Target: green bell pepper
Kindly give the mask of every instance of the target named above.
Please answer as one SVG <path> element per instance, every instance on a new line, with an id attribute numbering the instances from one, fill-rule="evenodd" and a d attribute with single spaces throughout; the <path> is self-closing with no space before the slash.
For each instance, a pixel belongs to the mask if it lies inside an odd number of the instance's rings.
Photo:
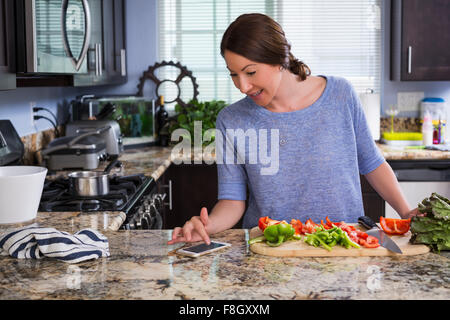
<path id="1" fill-rule="evenodd" d="M 265 237 L 267 241 L 266 243 L 270 246 L 275 247 L 280 245 L 285 241 L 293 237 L 295 232 L 295 229 L 290 224 L 286 223 L 280 223 L 278 224 L 272 225 L 267 227 L 264 231 L 264 237 Z"/>
<path id="2" fill-rule="evenodd" d="M 336 226 L 332 228 L 327 230 L 322 226 L 318 227 L 315 232 L 310 234 L 306 234 L 305 242 L 313 246 L 317 247 L 321 246 L 330 252 L 334 246 L 338 244 L 343 246 L 347 249 L 351 247 L 360 248 L 360 246 L 352 241 L 349 237 L 346 232 Z"/>

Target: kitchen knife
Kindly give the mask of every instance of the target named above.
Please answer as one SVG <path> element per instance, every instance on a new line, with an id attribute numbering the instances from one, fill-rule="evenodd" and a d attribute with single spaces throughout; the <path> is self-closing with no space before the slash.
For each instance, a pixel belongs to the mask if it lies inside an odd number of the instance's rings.
<path id="1" fill-rule="evenodd" d="M 358 218 L 358 223 L 370 230 L 365 231 L 367 234 L 373 236 L 379 240 L 379 244 L 383 247 L 393 252 L 397 253 L 402 254 L 401 250 L 398 246 L 383 230 L 379 228 L 373 220 L 367 216 L 362 216 Z"/>

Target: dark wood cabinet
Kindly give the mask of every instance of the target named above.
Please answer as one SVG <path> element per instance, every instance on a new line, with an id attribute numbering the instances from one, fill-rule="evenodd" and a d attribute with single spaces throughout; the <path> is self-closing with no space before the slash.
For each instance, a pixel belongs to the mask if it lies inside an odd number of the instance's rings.
<path id="1" fill-rule="evenodd" d="M 176 165 L 172 164 L 167 170 L 163 176 L 162 183 L 168 186 L 171 182 L 172 206 L 172 210 L 166 206 L 166 216 L 164 228 L 169 229 L 182 225 L 193 216 L 199 215 L 202 207 L 207 207 L 209 214 L 217 202 L 218 187 L 217 170 L 217 165 L 199 164 L 184 164 Z M 168 198 L 167 202 L 171 201 Z"/>
<path id="2" fill-rule="evenodd" d="M 14 57 L 15 41 L 14 24 L 12 20 L 11 20 L 14 15 L 13 6 L 11 2 L 7 0 L 0 0 L 0 90 L 16 89 L 16 76 L 14 70 Z"/>
<path id="3" fill-rule="evenodd" d="M 380 220 L 380 216 L 385 216 L 385 202 L 383 198 L 375 191 L 363 175 L 360 176 L 361 183 L 361 187 L 365 216 L 369 217 L 376 222 Z"/>
<path id="4" fill-rule="evenodd" d="M 99 0 L 89 0 L 92 19 L 92 30 L 89 50 L 88 53 L 88 66 L 89 74 L 80 75 L 74 75 L 73 86 L 84 86 L 101 85 L 122 84 L 127 81 L 126 55 L 125 22 L 125 0 L 111 0 L 107 1 Z"/>
<path id="5" fill-rule="evenodd" d="M 412 81 L 427 81 L 450 80 L 450 1 L 446 0 L 392 0 L 391 5 L 391 80 Z"/>

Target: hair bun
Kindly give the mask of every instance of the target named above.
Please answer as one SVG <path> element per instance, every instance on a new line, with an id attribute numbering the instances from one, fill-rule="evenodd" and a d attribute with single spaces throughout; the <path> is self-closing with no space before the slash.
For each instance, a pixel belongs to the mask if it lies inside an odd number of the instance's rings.
<path id="1" fill-rule="evenodd" d="M 293 73 L 297 75 L 302 79 L 300 80 L 306 80 L 306 77 L 310 75 L 311 73 L 310 68 L 304 63 L 298 59 L 293 56 L 290 52 L 289 59 L 289 70 Z"/>

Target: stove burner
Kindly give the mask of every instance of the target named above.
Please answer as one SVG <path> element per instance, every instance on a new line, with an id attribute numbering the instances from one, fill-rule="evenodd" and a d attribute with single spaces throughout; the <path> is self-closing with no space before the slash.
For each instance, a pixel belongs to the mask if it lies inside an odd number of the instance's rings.
<path id="1" fill-rule="evenodd" d="M 70 181 L 68 178 L 59 178 L 55 180 L 51 180 L 47 179 L 44 184 L 44 188 L 40 202 L 39 211 L 56 212 L 63 212 L 67 211 L 74 212 L 115 211 L 121 211 L 126 214 L 126 218 L 120 229 L 130 230 L 141 229 L 162 229 L 164 222 L 164 201 L 166 194 L 160 194 L 157 189 L 156 183 L 153 179 L 141 174 L 126 176 L 112 176 L 109 181 L 110 191 L 107 195 L 102 196 L 88 197 L 79 196 L 72 193 Z"/>
<path id="2" fill-rule="evenodd" d="M 109 183 L 110 187 L 110 191 L 107 195 L 92 197 L 86 197 L 73 195 L 70 189 L 70 182 L 68 178 L 62 178 L 55 180 L 46 180 L 44 184 L 44 188 L 40 203 L 39 210 L 48 212 L 57 211 L 81 211 L 85 212 L 94 211 L 117 211 L 122 210 L 129 201 L 137 192 L 147 179 L 144 175 L 131 175 L 129 176 L 115 176 L 111 177 Z"/>

